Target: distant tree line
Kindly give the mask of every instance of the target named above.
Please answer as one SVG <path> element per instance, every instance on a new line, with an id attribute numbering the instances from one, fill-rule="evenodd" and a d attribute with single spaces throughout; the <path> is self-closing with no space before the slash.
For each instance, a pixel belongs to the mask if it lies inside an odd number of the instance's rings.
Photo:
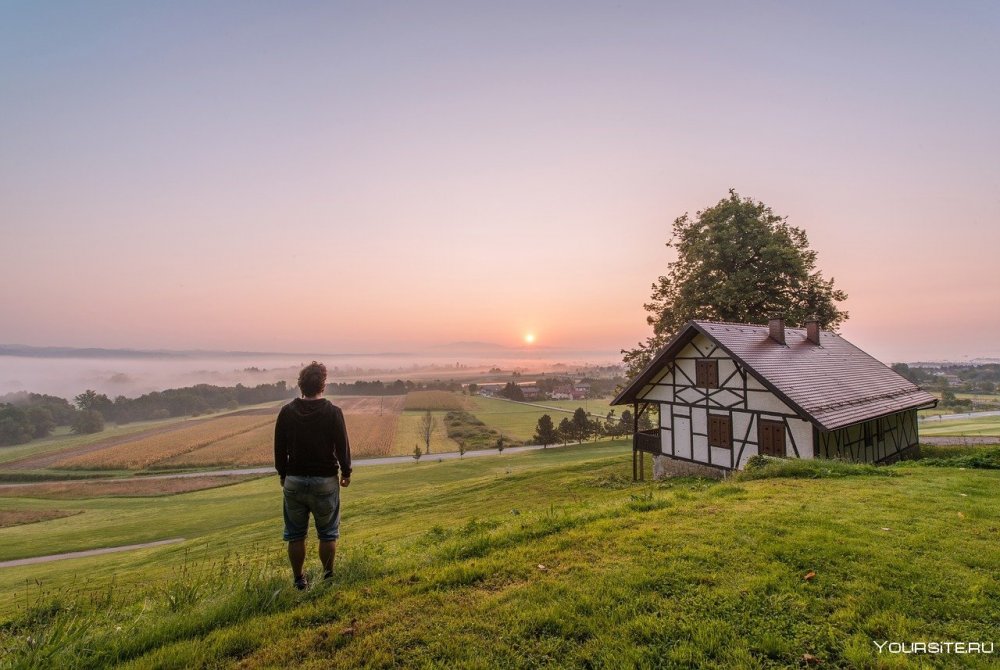
<path id="1" fill-rule="evenodd" d="M 931 390 L 949 390 L 953 392 L 994 394 L 1000 387 L 1000 364 L 966 365 L 947 365 L 931 369 L 921 367 L 911 366 L 904 363 L 894 363 L 892 369 L 914 383 Z M 950 380 L 958 378 L 958 384 L 953 386 Z"/>
<path id="2" fill-rule="evenodd" d="M 163 419 L 182 416 L 195 416 L 216 411 L 234 409 L 241 405 L 255 404 L 289 398 L 291 394 L 285 381 L 248 387 L 238 383 L 235 387 L 223 387 L 204 384 L 149 393 L 136 398 L 129 398 L 120 395 L 113 400 L 106 395 L 89 389 L 75 397 L 73 405 L 64 398 L 34 393 L 7 394 L 0 405 L 0 446 L 19 444 L 50 435 L 57 426 L 70 426 L 74 433 L 85 434 L 99 432 L 104 429 L 105 420 L 124 425 L 134 421 Z"/>
<path id="3" fill-rule="evenodd" d="M 549 414 L 542 415 L 538 420 L 535 433 L 532 439 L 534 443 L 546 446 L 559 443 L 564 445 L 570 442 L 582 442 L 590 438 L 597 439 L 601 437 L 621 438 L 632 434 L 634 427 L 634 419 L 631 411 L 626 409 L 617 417 L 615 410 L 610 410 L 604 419 L 590 415 L 582 408 L 577 408 L 571 417 L 564 417 L 556 426 Z M 647 411 L 640 415 L 638 423 L 639 430 L 651 430 L 654 425 Z"/>

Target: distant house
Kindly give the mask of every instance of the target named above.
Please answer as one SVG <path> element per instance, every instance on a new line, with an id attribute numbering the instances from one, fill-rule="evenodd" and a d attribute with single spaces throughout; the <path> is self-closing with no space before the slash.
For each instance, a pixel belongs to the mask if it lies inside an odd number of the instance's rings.
<path id="1" fill-rule="evenodd" d="M 572 398 L 576 400 L 589 398 L 591 386 L 588 382 L 576 382 L 572 388 Z"/>
<path id="2" fill-rule="evenodd" d="M 541 394 L 540 390 L 537 386 L 533 385 L 521 385 L 520 388 L 526 400 L 534 400 L 540 398 Z"/>
<path id="3" fill-rule="evenodd" d="M 487 397 L 495 397 L 504 386 L 504 384 L 479 384 L 478 394 Z"/>
<path id="4" fill-rule="evenodd" d="M 742 469 L 750 457 L 757 454 L 799 458 L 833 458 L 876 463 L 891 462 L 907 456 L 918 445 L 917 409 L 934 406 L 938 400 L 838 335 L 820 330 L 818 321 L 808 322 L 805 329 L 785 328 L 783 320 L 776 317 L 767 326 L 699 321 L 690 321 L 634 380 L 613 400 L 614 405 L 633 404 L 635 417 L 652 405 L 659 408 L 659 429 L 634 433 L 634 452 L 654 453 L 659 471 L 675 460 L 725 470 Z"/>
<path id="5" fill-rule="evenodd" d="M 568 400 L 573 399 L 573 386 L 560 386 L 555 388 L 551 394 L 551 399 L 556 400 Z"/>

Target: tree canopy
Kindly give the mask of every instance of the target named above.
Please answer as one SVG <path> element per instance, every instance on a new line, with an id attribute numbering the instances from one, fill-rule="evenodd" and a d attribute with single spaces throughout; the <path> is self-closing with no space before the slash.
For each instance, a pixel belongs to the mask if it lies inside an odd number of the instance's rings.
<path id="1" fill-rule="evenodd" d="M 550 415 L 544 414 L 537 421 L 535 433 L 532 439 L 537 444 L 541 444 L 544 448 L 549 444 L 553 444 L 557 441 L 558 437 L 556 429 Z"/>
<path id="2" fill-rule="evenodd" d="M 730 190 L 728 197 L 691 217 L 686 213 L 673 221 L 673 236 L 666 244 L 677 251 L 677 259 L 669 264 L 668 271 L 653 284 L 651 299 L 644 306 L 654 333 L 634 349 L 622 351 L 629 376 L 635 376 L 686 322 L 693 319 L 765 324 L 772 315 L 781 314 L 790 326 L 801 326 L 809 315 L 816 315 L 824 329 L 835 329 L 849 316 L 836 305 L 846 299 L 846 293 L 835 288 L 833 278 L 825 279 L 816 266 L 817 254 L 809 246 L 806 234 L 802 229 L 789 225 L 786 218 L 776 214 L 766 205 Z"/>

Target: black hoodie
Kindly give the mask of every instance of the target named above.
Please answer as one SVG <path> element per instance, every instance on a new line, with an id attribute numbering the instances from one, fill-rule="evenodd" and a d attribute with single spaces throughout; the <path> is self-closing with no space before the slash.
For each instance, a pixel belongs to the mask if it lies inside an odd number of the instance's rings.
<path id="1" fill-rule="evenodd" d="M 333 477 L 338 475 L 338 461 L 343 477 L 348 478 L 352 475 L 350 449 L 344 417 L 341 409 L 325 399 L 309 399 L 297 398 L 283 407 L 279 413 L 275 428 L 274 452 L 276 470 L 283 479 L 286 475 Z"/>

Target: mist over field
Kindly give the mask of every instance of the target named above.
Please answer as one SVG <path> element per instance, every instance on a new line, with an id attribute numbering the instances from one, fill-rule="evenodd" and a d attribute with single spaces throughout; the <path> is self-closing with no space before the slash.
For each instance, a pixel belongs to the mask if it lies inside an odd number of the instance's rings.
<path id="1" fill-rule="evenodd" d="M 149 392 L 203 383 L 230 386 L 240 383 L 249 386 L 283 380 L 293 383 L 301 366 L 315 359 L 325 363 L 329 367 L 331 381 L 353 381 L 359 379 L 459 379 L 466 375 L 483 373 L 495 366 L 504 370 L 541 371 L 620 363 L 620 355 L 614 352 L 506 348 L 476 343 L 460 343 L 423 352 L 368 354 L 290 354 L 199 352 L 143 352 L 119 350 L 103 350 L 98 354 L 86 356 L 82 350 L 35 351 L 30 355 L 0 354 L 0 395 L 19 392 L 45 393 L 70 398 L 88 388 L 112 397 L 120 395 L 133 397 Z"/>

